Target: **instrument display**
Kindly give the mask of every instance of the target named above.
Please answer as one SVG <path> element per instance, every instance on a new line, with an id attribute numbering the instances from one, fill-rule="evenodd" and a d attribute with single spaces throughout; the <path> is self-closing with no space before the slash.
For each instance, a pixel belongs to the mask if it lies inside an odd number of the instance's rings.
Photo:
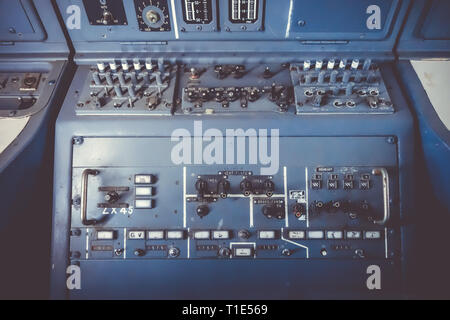
<path id="1" fill-rule="evenodd" d="M 233 23 L 240 23 L 238 24 L 246 23 L 251 24 L 255 23 L 258 19 L 258 13 L 259 7 L 258 0 L 229 0 L 229 20 Z"/>
<path id="2" fill-rule="evenodd" d="M 87 13 L 90 25 L 127 25 L 127 19 L 125 14 L 123 2 L 120 0 L 100 0 L 96 1 L 88 0 L 82 0 Z"/>
<path id="3" fill-rule="evenodd" d="M 171 31 L 171 24 L 170 19 L 169 8 L 167 0 L 134 0 L 137 20 L 138 20 L 139 28 L 140 31 L 149 32 L 160 32 Z"/>
<path id="4" fill-rule="evenodd" d="M 185 23 L 190 24 L 208 24 L 212 22 L 213 18 L 213 11 L 212 0 L 183 0 L 182 10 L 183 12 L 183 19 Z"/>

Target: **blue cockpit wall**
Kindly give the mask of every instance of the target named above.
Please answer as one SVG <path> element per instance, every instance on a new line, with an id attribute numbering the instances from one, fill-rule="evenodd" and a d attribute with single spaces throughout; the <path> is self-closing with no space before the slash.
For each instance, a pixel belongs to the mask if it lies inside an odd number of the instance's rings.
<path id="1" fill-rule="evenodd" d="M 290 53 L 298 56 L 310 53 L 326 55 L 333 53 L 357 53 L 364 56 L 371 55 L 392 58 L 394 45 L 410 1 L 404 0 L 343 0 L 339 1 L 295 0 L 258 0 L 261 9 L 255 23 L 231 24 L 228 18 L 229 12 L 228 1 L 212 1 L 218 10 L 209 25 L 196 29 L 191 27 L 183 21 L 182 8 L 182 1 L 174 0 L 162 1 L 167 7 L 168 26 L 162 31 L 142 32 L 136 14 L 136 8 L 134 0 L 125 0 L 123 8 L 124 15 L 118 25 L 102 25 L 89 18 L 81 0 L 57 0 L 58 7 L 64 19 L 76 52 L 76 60 L 88 59 L 100 55 L 134 54 L 163 52 L 170 56 L 213 53 L 241 54 L 258 52 L 275 54 Z"/>

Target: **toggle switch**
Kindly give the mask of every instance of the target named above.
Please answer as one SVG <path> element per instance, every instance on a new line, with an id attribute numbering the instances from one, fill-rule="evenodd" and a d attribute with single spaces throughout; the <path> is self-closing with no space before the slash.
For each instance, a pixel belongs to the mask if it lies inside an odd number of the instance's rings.
<path id="1" fill-rule="evenodd" d="M 336 83 L 338 74 L 339 74 L 339 72 L 335 70 L 333 70 L 330 75 L 330 83 Z"/>
<path id="2" fill-rule="evenodd" d="M 99 75 L 99 72 L 95 71 L 94 73 L 93 71 L 92 77 L 93 75 L 94 83 L 97 85 L 101 85 L 102 82 Z"/>
<path id="3" fill-rule="evenodd" d="M 119 85 L 115 85 L 114 88 L 114 92 L 115 90 L 116 97 L 122 98 L 123 97 L 123 93 L 121 87 Z"/>

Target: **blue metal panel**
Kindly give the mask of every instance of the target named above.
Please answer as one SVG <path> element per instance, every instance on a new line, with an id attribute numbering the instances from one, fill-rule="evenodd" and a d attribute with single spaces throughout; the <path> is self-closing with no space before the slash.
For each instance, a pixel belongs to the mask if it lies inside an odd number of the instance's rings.
<path id="1" fill-rule="evenodd" d="M 58 0 L 57 4 L 65 21 L 71 23 L 71 6 L 79 6 L 81 14 L 81 25 L 79 29 L 70 24 L 68 30 L 79 59 L 85 59 L 98 53 L 161 52 L 171 53 L 176 52 L 192 53 L 235 52 L 290 52 L 298 55 L 308 52 L 323 54 L 333 52 L 355 52 L 362 54 L 390 57 L 401 25 L 404 19 L 410 1 L 372 1 L 350 0 L 338 5 L 336 1 L 304 1 L 300 0 L 282 1 L 265 1 L 264 25 L 258 30 L 252 30 L 250 23 L 245 30 L 233 31 L 227 24 L 228 1 L 219 1 L 220 25 L 216 32 L 184 32 L 179 28 L 185 28 L 182 24 L 175 23 L 180 17 L 173 14 L 177 11 L 170 7 L 172 29 L 167 32 L 139 32 L 133 1 L 128 0 L 124 1 L 125 9 L 128 21 L 127 25 L 111 25 L 103 26 L 87 24 L 87 15 L 80 0 Z M 180 1 L 173 1 L 175 6 L 180 6 Z M 318 21 L 332 21 L 323 25 Z M 373 21 L 377 22 L 372 26 Z"/>
<path id="2" fill-rule="evenodd" d="M 347 116 L 331 115 L 304 115 L 298 118 L 289 113 L 242 113 L 237 116 L 204 115 L 194 119 L 188 115 L 175 115 L 170 117 L 132 116 L 77 116 L 74 109 L 78 98 L 75 93 L 85 83 L 86 71 L 82 68 L 77 72 L 57 122 L 55 171 L 54 175 L 55 183 L 52 252 L 52 297 L 57 298 L 240 298 L 383 297 L 401 297 L 401 279 L 410 266 L 409 238 L 408 227 L 401 222 L 413 217 L 414 205 L 413 191 L 414 137 L 412 118 L 398 85 L 391 65 L 385 64 L 381 69 L 396 112 L 388 115 L 377 115 L 363 114 Z M 175 129 L 184 128 L 193 131 L 193 120 L 203 120 L 203 130 L 215 128 L 224 132 L 228 128 L 257 129 L 279 129 L 281 141 L 292 141 L 298 144 L 299 148 L 286 147 L 282 158 L 284 163 L 291 163 L 298 159 L 298 163 L 308 163 L 319 158 L 322 165 L 326 166 L 324 156 L 334 165 L 345 163 L 364 165 L 375 164 L 393 165 L 398 173 L 398 186 L 394 187 L 395 217 L 392 221 L 397 228 L 396 234 L 402 243 L 394 259 L 352 261 L 287 259 L 237 260 L 181 259 L 171 261 L 134 257 L 120 261 L 116 258 L 101 260 L 78 259 L 82 274 L 82 290 L 68 291 L 66 287 L 66 268 L 69 264 L 69 252 L 72 245 L 83 246 L 87 232 L 77 241 L 68 236 L 71 226 L 76 226 L 80 215 L 76 213 L 71 218 L 73 191 L 80 187 L 79 172 L 86 164 L 104 170 L 118 171 L 109 178 L 127 176 L 132 172 L 122 166 L 126 163 L 157 169 L 166 166 L 181 176 L 182 168 L 166 162 L 171 145 L 164 143 Z M 377 294 L 366 291 L 364 281 L 367 262 L 380 265 L 387 280 L 382 291 Z M 180 205 L 178 192 L 180 187 L 174 187 L 172 193 L 167 190 L 168 181 L 176 179 L 176 175 L 166 176 L 156 185 L 163 188 L 157 196 L 157 203 L 167 209 Z M 159 142 L 160 146 L 156 150 L 141 143 L 151 139 Z M 85 137 L 86 145 L 73 145 L 73 136 Z M 151 227 L 151 218 L 144 215 L 146 229 Z M 132 141 L 122 148 L 120 141 Z M 217 171 L 220 166 L 210 166 L 211 171 Z M 158 216 L 173 214 L 160 211 Z M 85 148 L 96 152 L 80 152 Z M 279 272 L 268 272 L 275 267 Z M 97 178 L 91 178 L 94 187 Z M 270 294 L 274 292 L 280 293 L 275 297 Z M 129 295 L 123 294 L 125 286 Z M 109 223 L 120 220 L 112 218 Z M 332 151 L 332 158 L 326 155 Z M 217 290 L 212 292 L 214 284 Z"/>
<path id="3" fill-rule="evenodd" d="M 401 59 L 409 59 L 415 57 L 448 57 L 450 53 L 450 23 L 448 17 L 448 12 L 450 12 L 450 2 L 445 0 L 418 0 L 413 2 L 401 34 L 396 50 Z"/>
<path id="4" fill-rule="evenodd" d="M 66 60 L 69 54 L 69 49 L 62 29 L 51 1 L 17 0 L 1 0 L 0 14 L 2 17 L 0 27 L 0 59 L 5 60 L 5 59 L 16 60 L 21 59 L 50 60 L 59 59 Z"/>

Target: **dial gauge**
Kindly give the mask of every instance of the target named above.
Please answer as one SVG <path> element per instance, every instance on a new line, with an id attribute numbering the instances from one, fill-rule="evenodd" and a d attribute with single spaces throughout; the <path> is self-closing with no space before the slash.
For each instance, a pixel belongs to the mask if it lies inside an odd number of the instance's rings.
<path id="1" fill-rule="evenodd" d="M 235 23 L 244 24 L 242 23 L 251 24 L 255 23 L 258 20 L 259 0 L 229 0 L 229 18 L 230 22 Z"/>
<path id="2" fill-rule="evenodd" d="M 212 22 L 213 18 L 213 11 L 212 0 L 182 0 L 182 5 L 183 19 L 186 24 L 208 24 Z"/>
<path id="3" fill-rule="evenodd" d="M 136 13 L 137 18 L 140 30 L 146 32 L 158 32 L 171 31 L 170 15 L 167 0 L 134 0 Z"/>

